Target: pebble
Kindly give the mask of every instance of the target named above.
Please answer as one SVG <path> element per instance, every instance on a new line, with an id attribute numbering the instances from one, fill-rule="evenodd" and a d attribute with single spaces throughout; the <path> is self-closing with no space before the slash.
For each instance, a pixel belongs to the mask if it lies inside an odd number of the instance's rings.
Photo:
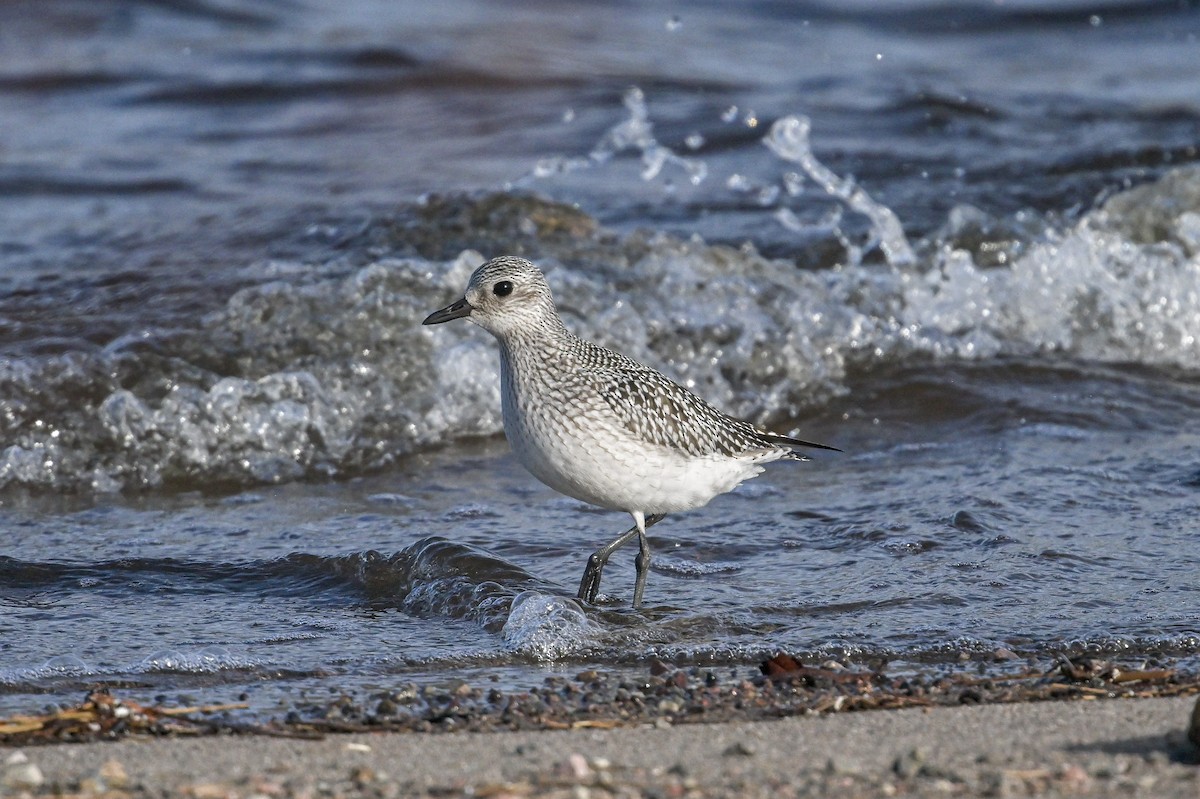
<path id="1" fill-rule="evenodd" d="M 568 758 L 567 765 L 570 775 L 575 779 L 580 781 L 589 779 L 593 773 L 592 769 L 588 763 L 586 757 L 579 753 L 572 753 Z"/>
<path id="2" fill-rule="evenodd" d="M 34 762 L 10 762 L 4 767 L 0 781 L 0 786 L 7 789 L 21 791 L 40 789 L 45 780 L 42 771 Z"/>
<path id="3" fill-rule="evenodd" d="M 98 774 L 99 778 L 111 789 L 116 790 L 122 790 L 128 786 L 129 780 L 126 770 L 121 762 L 115 759 L 108 759 L 100 768 Z"/>
<path id="4" fill-rule="evenodd" d="M 754 750 L 745 743 L 741 741 L 737 741 L 725 749 L 722 754 L 727 757 L 751 757 L 755 754 Z"/>
<path id="5" fill-rule="evenodd" d="M 843 755 L 836 755 L 829 758 L 826 762 L 825 767 L 825 771 L 830 774 L 855 776 L 861 774 L 863 770 L 859 763 L 850 759 Z"/>
<path id="6" fill-rule="evenodd" d="M 1059 778 L 1067 793 L 1080 794 L 1090 791 L 1092 784 L 1092 779 L 1085 769 L 1075 764 L 1068 764 L 1063 767 L 1059 774 Z"/>
<path id="7" fill-rule="evenodd" d="M 926 754 L 923 749 L 915 748 L 898 756 L 894 761 L 892 770 L 898 776 L 904 779 L 912 779 L 918 776 L 926 759 Z"/>

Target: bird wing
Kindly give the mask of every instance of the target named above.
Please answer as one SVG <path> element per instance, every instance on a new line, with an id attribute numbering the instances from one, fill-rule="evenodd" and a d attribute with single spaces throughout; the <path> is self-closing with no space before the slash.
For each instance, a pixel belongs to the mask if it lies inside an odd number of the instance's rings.
<path id="1" fill-rule="evenodd" d="M 639 440 L 676 450 L 694 456 L 717 454 L 733 456 L 790 446 L 781 436 L 777 442 L 747 422 L 724 414 L 683 387 L 651 369 L 635 364 L 636 368 L 603 368 L 597 370 L 602 397 L 623 425 Z"/>
<path id="2" fill-rule="evenodd" d="M 614 351 L 579 340 L 579 348 L 572 354 L 576 359 L 576 368 L 588 376 L 588 381 L 627 430 L 640 441 L 676 450 L 692 456 L 720 454 L 732 457 L 773 450 L 793 450 L 792 457 L 802 460 L 806 457 L 793 451 L 797 447 L 837 450 L 832 447 L 760 430 L 748 422 L 725 414 L 685 388 L 656 371 Z"/>

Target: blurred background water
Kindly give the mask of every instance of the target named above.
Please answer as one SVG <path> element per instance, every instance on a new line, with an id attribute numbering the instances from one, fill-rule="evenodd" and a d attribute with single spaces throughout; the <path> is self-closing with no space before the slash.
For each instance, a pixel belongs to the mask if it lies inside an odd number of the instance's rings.
<path id="1" fill-rule="evenodd" d="M 1200 166 L 1200 9 L 1188 2 L 586 3 L 581 4 L 225 1 L 18 0 L 0 8 L 0 712 L 70 700 L 97 681 L 166 696 L 248 694 L 253 712 L 270 713 L 309 692 L 482 674 L 516 687 L 581 665 L 633 666 L 653 656 L 741 666 L 782 647 L 808 657 L 932 664 L 1009 649 L 1037 658 L 1068 650 L 1192 664 L 1200 641 Z M 495 344 L 468 324 L 421 330 L 420 318 L 459 295 L 473 266 L 501 252 L 539 261 L 573 330 L 661 369 L 728 411 L 843 448 L 806 464 L 782 464 L 702 511 L 670 518 L 651 531 L 657 558 L 643 613 L 628 611 L 633 554 L 614 559 L 598 609 L 571 601 L 587 554 L 627 523 L 554 494 L 515 466 L 501 435 Z"/>

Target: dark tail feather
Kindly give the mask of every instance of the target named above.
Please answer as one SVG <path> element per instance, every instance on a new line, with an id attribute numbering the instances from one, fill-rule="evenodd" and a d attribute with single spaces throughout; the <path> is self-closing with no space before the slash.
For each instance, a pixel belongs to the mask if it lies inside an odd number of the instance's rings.
<path id="1" fill-rule="evenodd" d="M 842 452 L 843 450 L 832 446 L 811 442 L 772 433 L 761 433 L 760 437 L 766 442 L 779 445 Z"/>

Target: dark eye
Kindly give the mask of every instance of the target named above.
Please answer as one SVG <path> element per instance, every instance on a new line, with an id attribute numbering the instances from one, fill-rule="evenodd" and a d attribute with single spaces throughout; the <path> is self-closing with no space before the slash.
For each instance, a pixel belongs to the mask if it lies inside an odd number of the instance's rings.
<path id="1" fill-rule="evenodd" d="M 511 294 L 513 287 L 512 282 L 506 280 L 497 282 L 493 287 L 493 293 L 497 296 L 503 297 Z"/>

